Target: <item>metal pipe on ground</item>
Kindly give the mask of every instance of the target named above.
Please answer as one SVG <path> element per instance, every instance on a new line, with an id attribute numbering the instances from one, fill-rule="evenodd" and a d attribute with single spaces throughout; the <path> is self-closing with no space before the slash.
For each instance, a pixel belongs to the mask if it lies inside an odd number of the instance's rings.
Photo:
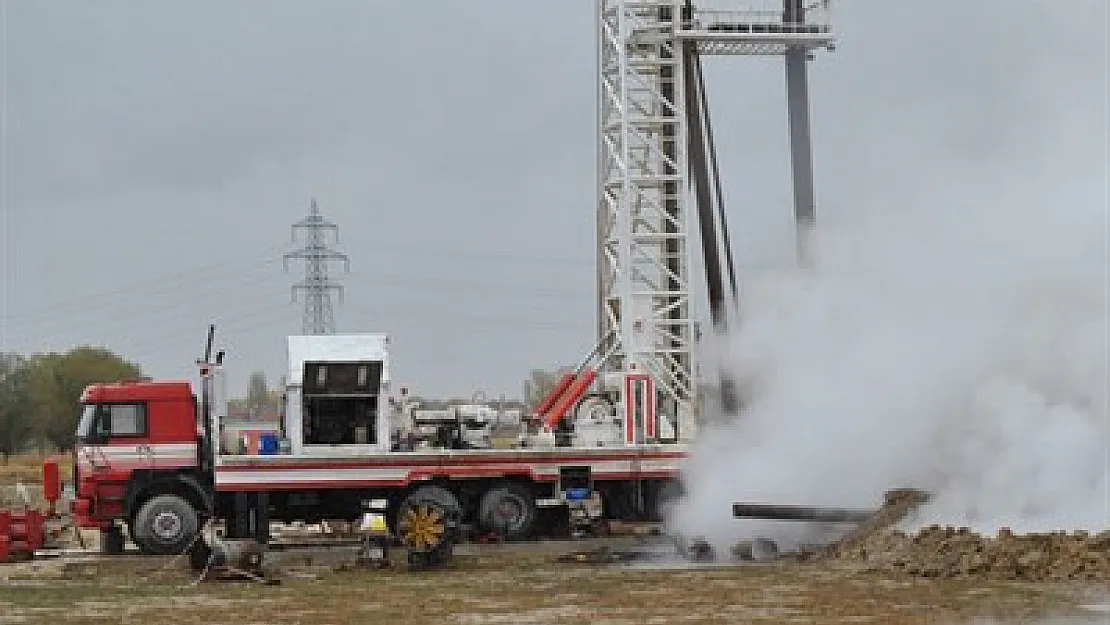
<path id="1" fill-rule="evenodd" d="M 733 517 L 737 518 L 786 521 L 800 521 L 838 523 L 862 523 L 873 517 L 877 511 L 873 510 L 845 509 L 787 505 L 779 505 L 752 503 L 733 503 Z"/>

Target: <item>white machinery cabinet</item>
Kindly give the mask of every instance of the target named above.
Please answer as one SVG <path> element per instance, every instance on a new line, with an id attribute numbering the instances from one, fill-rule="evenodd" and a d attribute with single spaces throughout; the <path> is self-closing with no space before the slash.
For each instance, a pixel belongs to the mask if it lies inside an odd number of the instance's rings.
<path id="1" fill-rule="evenodd" d="M 285 429 L 293 455 L 337 455 L 352 456 L 390 451 L 390 423 L 385 397 L 389 389 L 390 375 L 388 336 L 384 334 L 350 334 L 346 335 L 310 335 L 290 336 L 287 341 L 288 375 L 286 384 Z"/>

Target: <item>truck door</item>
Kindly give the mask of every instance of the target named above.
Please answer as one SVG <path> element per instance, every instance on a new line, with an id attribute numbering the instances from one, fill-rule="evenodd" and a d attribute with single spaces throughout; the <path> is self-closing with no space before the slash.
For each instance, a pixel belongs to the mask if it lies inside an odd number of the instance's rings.
<path id="1" fill-rule="evenodd" d="M 90 451 L 100 462 L 108 465 L 108 469 L 115 471 L 134 471 L 154 468 L 154 455 L 149 432 L 148 412 L 146 403 L 115 403 L 98 405 L 94 435 L 91 440 Z"/>

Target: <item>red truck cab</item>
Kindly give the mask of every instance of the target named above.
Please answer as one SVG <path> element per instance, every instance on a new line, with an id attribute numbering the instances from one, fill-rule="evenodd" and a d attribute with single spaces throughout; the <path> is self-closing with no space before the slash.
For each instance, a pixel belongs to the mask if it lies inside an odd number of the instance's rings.
<path id="1" fill-rule="evenodd" d="M 179 548 L 186 535 L 191 538 L 199 521 L 195 512 L 210 507 L 210 488 L 200 470 L 197 403 L 189 381 L 141 381 L 91 385 L 85 390 L 80 401 L 82 409 L 74 452 L 74 476 L 75 498 L 72 505 L 74 520 L 80 527 L 100 529 L 110 552 L 123 548 L 122 523 L 132 538 L 145 552 L 167 553 Z M 191 504 L 193 511 L 184 512 L 167 497 Z"/>

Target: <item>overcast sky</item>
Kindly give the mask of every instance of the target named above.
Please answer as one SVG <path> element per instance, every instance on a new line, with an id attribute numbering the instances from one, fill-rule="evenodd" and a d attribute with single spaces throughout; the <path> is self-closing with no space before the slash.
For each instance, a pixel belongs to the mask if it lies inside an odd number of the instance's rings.
<path id="1" fill-rule="evenodd" d="M 3 288 L 0 294 L 0 350 L 27 352 L 60 350 L 81 342 L 104 345 L 136 361 L 155 377 L 192 378 L 208 322 L 215 322 L 237 387 L 252 369 L 264 369 L 275 382 L 284 372 L 284 335 L 300 331 L 301 310 L 288 291 L 300 268 L 283 273 L 280 254 L 291 249 L 289 225 L 305 214 L 312 195 L 340 229 L 339 247 L 352 257 L 345 302 L 335 304 L 339 331 L 391 333 L 397 380 L 425 395 L 518 394 L 529 369 L 576 362 L 594 341 L 595 61 L 593 3 L 479 0 L 406 3 L 369 1 L 0 2 L 3 9 Z M 836 3 L 842 44 L 810 66 L 819 220 L 831 221 L 853 210 L 894 210 L 903 201 L 943 201 L 955 194 L 979 193 L 985 202 L 1042 195 L 1047 211 L 1055 201 L 1106 202 L 1107 10 L 1104 0 L 856 0 Z M 707 77 L 737 259 L 747 268 L 771 267 L 789 260 L 791 206 L 781 59 L 710 59 Z"/>

